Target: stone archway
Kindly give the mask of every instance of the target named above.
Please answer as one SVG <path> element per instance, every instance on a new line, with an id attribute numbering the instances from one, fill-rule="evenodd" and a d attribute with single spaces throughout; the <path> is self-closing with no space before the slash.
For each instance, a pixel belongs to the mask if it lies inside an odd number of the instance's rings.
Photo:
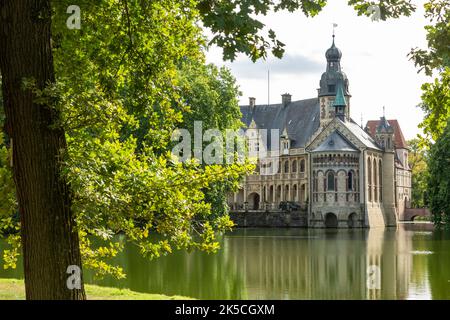
<path id="1" fill-rule="evenodd" d="M 260 196 L 258 193 L 254 192 L 248 195 L 247 199 L 250 211 L 251 210 L 257 210 L 259 209 L 260 201 Z"/>
<path id="2" fill-rule="evenodd" d="M 325 215 L 325 221 L 324 221 L 326 229 L 327 228 L 337 228 L 338 226 L 338 221 L 337 216 L 333 213 L 330 212 Z"/>
<path id="3" fill-rule="evenodd" d="M 355 228 L 357 225 L 357 214 L 353 212 L 354 213 L 351 213 L 348 217 L 348 227 L 351 228 Z"/>

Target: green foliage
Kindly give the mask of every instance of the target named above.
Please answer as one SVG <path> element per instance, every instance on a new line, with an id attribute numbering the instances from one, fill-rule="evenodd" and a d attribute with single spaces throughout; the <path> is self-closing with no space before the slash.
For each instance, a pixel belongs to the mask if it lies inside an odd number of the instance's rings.
<path id="1" fill-rule="evenodd" d="M 433 215 L 435 223 L 439 225 L 443 224 L 450 227 L 450 119 L 443 133 L 431 148 L 428 163 L 429 173 L 430 173 L 428 181 L 429 201 L 429 207 Z"/>
<path id="2" fill-rule="evenodd" d="M 374 12 L 369 8 L 372 6 L 378 6 L 380 10 L 380 19 L 384 21 L 388 18 L 397 18 L 401 16 L 410 16 L 413 11 L 415 11 L 415 5 L 409 0 L 389 0 L 375 1 L 353 0 L 348 0 L 349 5 L 353 5 L 359 16 L 360 15 L 371 16 Z"/>
<path id="3" fill-rule="evenodd" d="M 429 19 L 432 24 L 426 26 L 428 46 L 427 50 L 416 48 L 412 50 L 409 56 L 414 62 L 419 71 L 423 71 L 430 76 L 437 70 L 438 75 L 434 81 L 430 83 L 426 83 L 422 85 L 422 102 L 420 106 L 425 113 L 425 117 L 423 121 L 419 126 L 423 131 L 425 136 L 422 137 L 421 144 L 429 147 L 433 142 L 437 140 L 442 133 L 450 116 L 450 9 L 450 4 L 449 0 L 430 0 L 424 4 L 425 12 L 425 17 Z"/>
<path id="4" fill-rule="evenodd" d="M 199 0 L 197 7 L 203 25 L 212 31 L 213 37 L 209 43 L 223 48 L 223 60 L 234 60 L 238 53 L 243 53 L 255 61 L 261 58 L 266 58 L 269 51 L 276 57 L 281 58 L 284 53 L 285 44 L 280 41 L 272 29 L 267 29 L 265 36 L 263 32 L 265 25 L 258 19 L 258 15 L 266 15 L 270 12 L 277 12 L 283 10 L 293 12 L 298 10 L 308 17 L 317 15 L 326 4 L 327 0 L 282 0 L 278 1 L 272 0 L 226 0 L 222 1 L 210 0 Z M 353 6 L 359 15 L 369 16 L 371 12 L 367 9 L 372 5 L 380 6 L 381 19 L 385 20 L 389 18 L 396 18 L 403 15 L 409 16 L 415 8 L 408 0 L 383 0 L 379 1 L 349 0 L 349 5 Z"/>
<path id="5" fill-rule="evenodd" d="M 445 67 L 450 67 L 450 0 L 430 0 L 424 4 L 425 12 L 425 17 L 435 24 L 427 25 L 425 28 L 427 32 L 428 50 L 415 48 L 410 52 L 410 57 L 419 69 L 419 71 L 425 71 L 425 73 L 431 77 L 433 70 L 441 70 Z"/>
<path id="6" fill-rule="evenodd" d="M 408 145 L 410 149 L 408 162 L 412 172 L 412 196 L 411 203 L 413 208 L 422 208 L 426 206 L 427 202 L 427 180 L 428 176 L 427 159 L 427 154 L 426 149 L 422 147 L 419 139 L 413 139 L 408 141 Z"/>
<path id="7" fill-rule="evenodd" d="M 228 69 L 224 67 L 218 68 L 211 64 L 206 65 L 190 60 L 182 63 L 178 74 L 178 78 L 180 90 L 180 94 L 185 104 L 188 108 L 183 116 L 183 120 L 179 127 L 185 128 L 193 132 L 194 121 L 202 121 L 203 130 L 216 128 L 223 132 L 227 129 L 239 129 L 242 125 L 240 120 L 241 116 L 237 97 L 241 94 L 234 78 Z"/>
<path id="8" fill-rule="evenodd" d="M 201 121 L 203 131 L 210 129 L 218 129 L 222 134 L 224 143 L 223 147 L 226 148 L 225 143 L 226 129 L 236 130 L 242 127 L 240 119 L 242 115 L 238 103 L 238 96 L 241 94 L 234 78 L 226 67 L 218 68 L 211 64 L 205 65 L 192 60 L 183 62 L 178 73 L 179 80 L 180 94 L 186 106 L 188 107 L 183 115 L 183 121 L 180 125 L 180 128 L 184 128 L 190 131 L 192 138 L 194 134 L 194 121 Z M 209 189 L 205 191 L 205 201 L 211 204 L 212 216 L 217 217 L 228 214 L 227 195 L 231 190 L 236 190 L 238 182 L 232 179 L 227 179 L 211 185 Z"/>
<path id="9" fill-rule="evenodd" d="M 426 83 L 422 85 L 422 100 L 421 107 L 425 114 L 424 119 L 419 127 L 423 129 L 425 136 L 422 140 L 422 144 L 429 145 L 438 139 L 444 130 L 445 127 L 450 116 L 450 67 L 446 67 L 440 75 L 440 78 L 436 79 L 431 83 Z"/>

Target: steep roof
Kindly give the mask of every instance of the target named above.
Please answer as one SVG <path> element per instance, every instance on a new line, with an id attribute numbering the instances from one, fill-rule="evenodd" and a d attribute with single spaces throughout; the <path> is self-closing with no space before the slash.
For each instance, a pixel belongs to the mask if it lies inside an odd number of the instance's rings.
<path id="1" fill-rule="evenodd" d="M 269 130 L 267 141 L 269 151 L 271 147 L 270 129 L 279 129 L 280 136 L 285 128 L 290 139 L 292 148 L 300 148 L 304 147 L 309 139 L 318 128 L 320 119 L 319 110 L 319 102 L 317 98 L 308 99 L 291 102 L 285 106 L 281 104 L 263 105 L 257 105 L 253 107 L 248 105 L 240 107 L 242 114 L 242 121 L 247 129 L 253 120 L 255 121 L 257 128 L 265 129 Z"/>
<path id="2" fill-rule="evenodd" d="M 366 147 L 378 150 L 380 150 L 380 148 L 375 141 L 372 136 L 371 136 L 365 131 L 355 122 L 351 119 L 348 121 L 342 122 Z"/>
<path id="3" fill-rule="evenodd" d="M 394 143 L 396 148 L 408 148 L 408 146 L 405 139 L 399 124 L 397 120 L 393 119 L 395 120 L 388 120 L 388 121 L 390 125 L 394 130 Z M 372 137 L 375 137 L 376 129 L 380 123 L 382 121 L 380 120 L 369 120 L 366 125 L 366 127 L 369 133 Z"/>

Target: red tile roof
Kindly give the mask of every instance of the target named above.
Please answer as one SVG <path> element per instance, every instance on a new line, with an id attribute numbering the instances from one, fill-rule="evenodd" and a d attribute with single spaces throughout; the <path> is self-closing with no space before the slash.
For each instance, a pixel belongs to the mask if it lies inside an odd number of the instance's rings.
<path id="1" fill-rule="evenodd" d="M 388 120 L 389 124 L 393 127 L 394 131 L 394 143 L 396 148 L 408 148 L 408 146 L 404 137 L 401 129 L 399 124 L 397 120 Z M 366 127 L 368 130 L 369 134 L 373 137 L 375 137 L 375 134 L 377 126 L 379 125 L 381 120 L 369 120 L 366 125 Z"/>

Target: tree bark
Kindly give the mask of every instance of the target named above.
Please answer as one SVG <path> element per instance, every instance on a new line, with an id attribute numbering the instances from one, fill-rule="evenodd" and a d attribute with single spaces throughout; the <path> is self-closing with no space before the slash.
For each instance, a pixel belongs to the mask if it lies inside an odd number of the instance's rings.
<path id="1" fill-rule="evenodd" d="M 70 275 L 66 273 L 69 265 L 81 266 L 79 241 L 71 208 L 70 187 L 61 172 L 61 161 L 67 148 L 64 129 L 51 126 L 59 119 L 59 114 L 50 101 L 43 104 L 36 102 L 33 91 L 22 87 L 23 79 L 35 79 L 37 89 L 42 89 L 55 81 L 55 76 L 51 44 L 51 13 L 50 0 L 0 0 L 0 69 L 2 77 L 2 88 L 6 118 L 5 131 L 12 140 L 13 156 L 13 172 L 19 206 L 26 295 L 26 299 L 85 299 L 84 287 L 81 281 L 81 289 L 69 289 L 66 282 Z"/>

